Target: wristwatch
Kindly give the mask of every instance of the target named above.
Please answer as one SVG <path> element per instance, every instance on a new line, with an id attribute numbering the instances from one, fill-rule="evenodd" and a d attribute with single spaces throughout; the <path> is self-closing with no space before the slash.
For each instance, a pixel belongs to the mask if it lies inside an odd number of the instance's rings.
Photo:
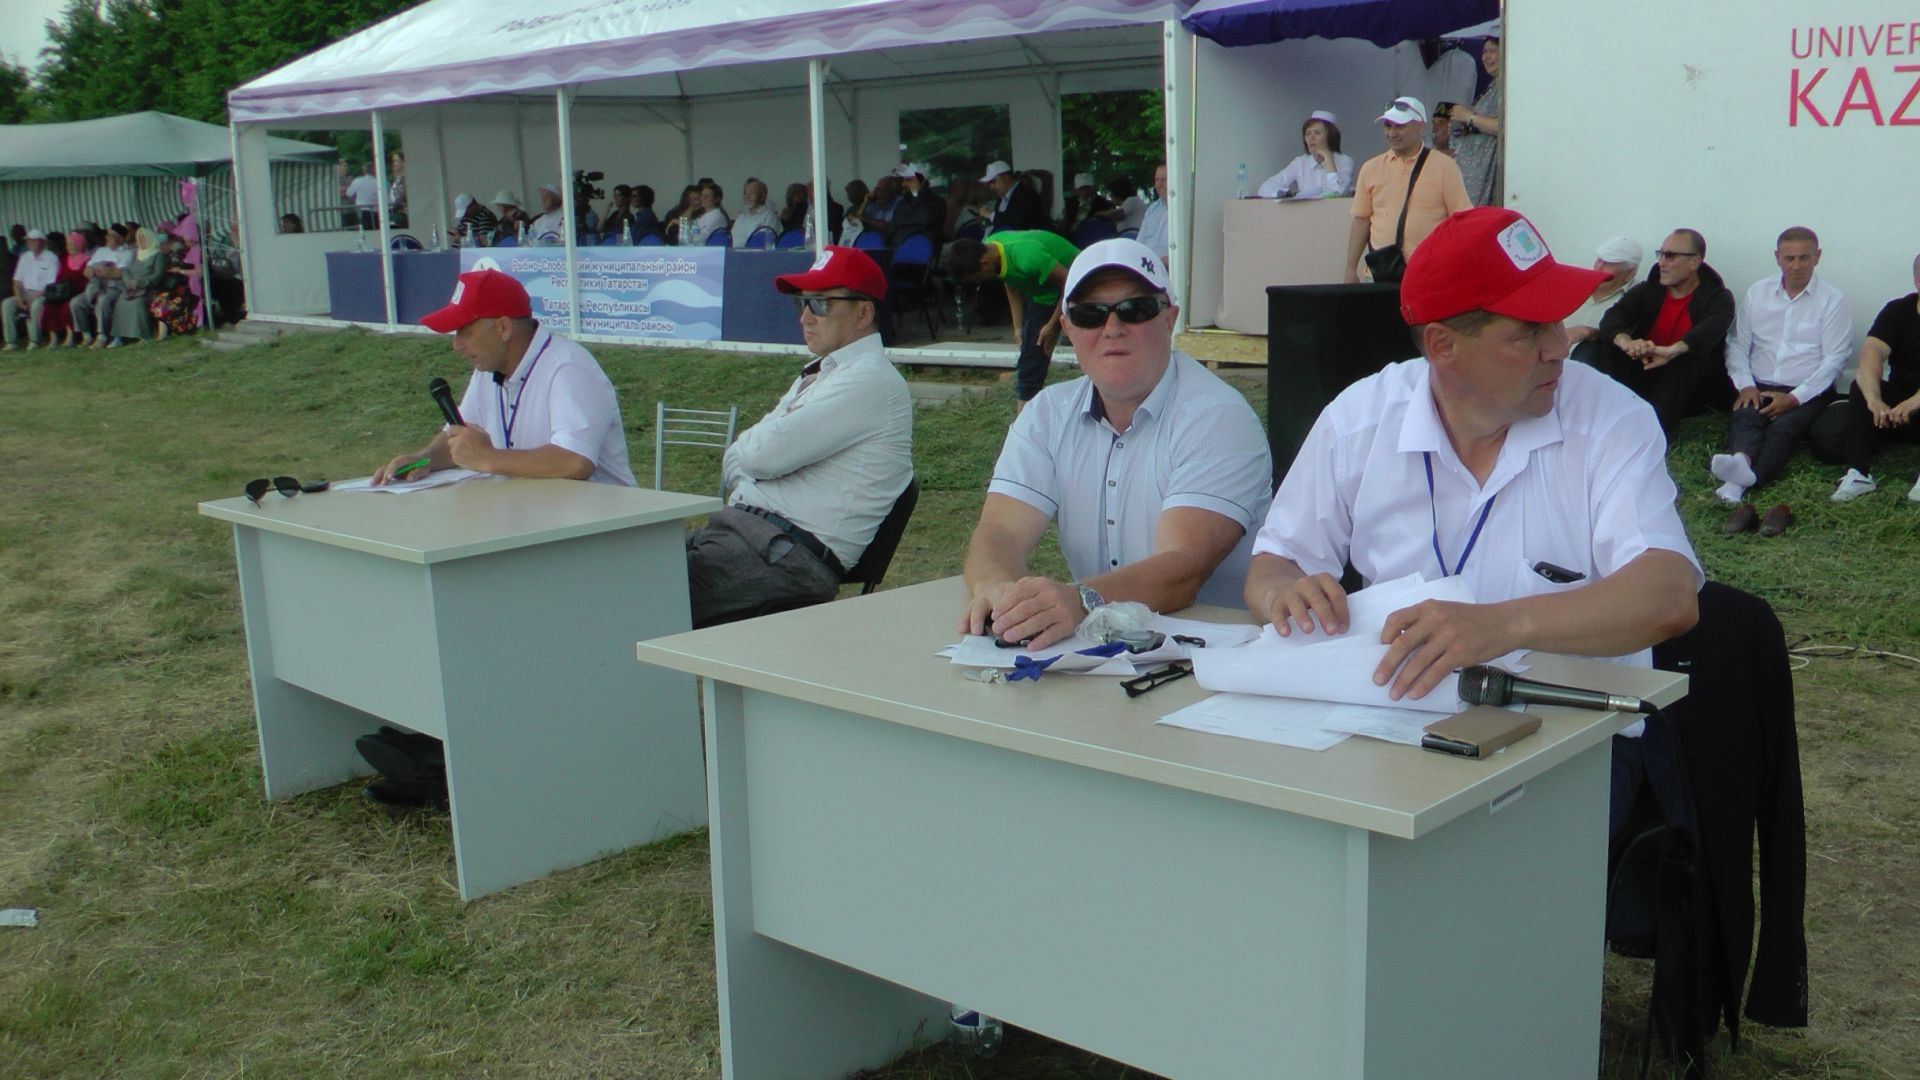
<path id="1" fill-rule="evenodd" d="M 1106 602 L 1099 592 L 1090 586 L 1083 583 L 1074 583 L 1085 610 L 1090 613 L 1098 607 L 1103 606 Z"/>

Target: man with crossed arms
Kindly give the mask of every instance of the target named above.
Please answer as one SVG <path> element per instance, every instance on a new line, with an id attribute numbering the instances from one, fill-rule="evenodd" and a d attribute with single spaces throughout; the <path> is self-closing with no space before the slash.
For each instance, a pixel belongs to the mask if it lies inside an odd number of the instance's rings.
<path id="1" fill-rule="evenodd" d="M 959 621 L 962 633 L 993 634 L 1041 648 L 1070 636 L 1090 610 L 1110 601 L 1138 601 L 1157 611 L 1172 612 L 1198 601 L 1232 605 L 1238 596 L 1252 528 L 1265 512 L 1270 496 L 1271 458 L 1258 420 L 1242 395 L 1171 344 L 1175 316 L 1163 265 L 1155 252 L 1134 240 L 1114 239 L 1094 244 L 1074 258 L 1063 286 L 1064 324 L 1084 377 L 1043 389 L 1016 418 L 1003 447 L 963 565 L 968 597 Z M 1074 580 L 1059 581 L 1027 573 L 1027 559 L 1056 517 L 1060 544 Z"/>
<path id="2" fill-rule="evenodd" d="M 1402 287 L 1402 310 L 1424 356 L 1392 366 L 1349 387 L 1321 414 L 1279 490 L 1256 544 L 1245 595 L 1250 610 L 1282 634 L 1348 631 L 1350 613 L 1338 576 L 1349 562 L 1368 584 L 1416 574 L 1466 577 L 1474 604 L 1428 600 L 1391 614 L 1380 639 L 1389 648 L 1372 677 L 1394 699 L 1425 697 L 1451 672 L 1522 648 L 1603 657 L 1650 667 L 1650 647 L 1690 629 L 1698 619 L 1696 593 L 1704 580 L 1674 505 L 1676 490 L 1664 465 L 1666 446 L 1653 411 L 1630 391 L 1583 364 L 1569 363 L 1564 317 L 1576 309 L 1605 275 L 1557 263 L 1530 223 L 1511 209 L 1479 208 L 1451 215 L 1413 254 Z"/>

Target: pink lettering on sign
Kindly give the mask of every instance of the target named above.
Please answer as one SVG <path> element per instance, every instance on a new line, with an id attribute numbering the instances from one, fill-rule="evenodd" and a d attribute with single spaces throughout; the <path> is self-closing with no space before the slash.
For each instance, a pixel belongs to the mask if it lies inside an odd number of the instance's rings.
<path id="1" fill-rule="evenodd" d="M 1885 126 L 1885 121 L 1866 67 L 1858 67 L 1854 72 L 1832 121 L 1834 126 L 1840 126 L 1850 112 L 1865 111 L 1871 114 L 1875 126 Z"/>
<path id="2" fill-rule="evenodd" d="M 1897 65 L 1894 70 L 1899 74 L 1910 74 L 1915 76 L 1913 82 L 1895 110 L 1890 122 L 1892 126 L 1920 126 L 1920 116 L 1910 117 L 1906 115 L 1909 109 L 1920 96 L 1920 65 Z"/>
<path id="3" fill-rule="evenodd" d="M 1801 79 L 1802 71 L 1797 68 L 1792 70 L 1791 94 L 1789 116 L 1789 127 L 1798 126 L 1800 112 L 1803 107 L 1817 126 L 1829 126 L 1828 120 L 1808 97 L 1829 69 L 1823 67 L 1814 73 L 1811 79 L 1803 85 Z"/>

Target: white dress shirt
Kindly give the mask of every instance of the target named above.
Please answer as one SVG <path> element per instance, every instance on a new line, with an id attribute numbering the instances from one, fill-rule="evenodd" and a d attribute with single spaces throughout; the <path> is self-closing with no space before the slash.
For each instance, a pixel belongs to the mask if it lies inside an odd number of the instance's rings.
<path id="1" fill-rule="evenodd" d="M 1160 381 L 1134 413 L 1130 429 L 1120 434 L 1096 411 L 1093 383 L 1086 377 L 1047 387 L 1025 407 L 1010 429 L 987 490 L 1019 500 L 1056 519 L 1060 546 L 1075 581 L 1097 576 L 1152 556 L 1161 513 L 1177 506 L 1208 510 L 1236 522 L 1246 531 L 1199 592 L 1198 601 L 1240 607 L 1253 531 L 1265 517 L 1271 492 L 1271 459 L 1263 429 L 1243 396 L 1193 359 L 1176 351 Z"/>
<path id="2" fill-rule="evenodd" d="M 777 213 L 764 203 L 757 208 L 742 210 L 734 220 L 731 227 L 733 246 L 744 247 L 752 235 L 763 227 L 772 229 L 777 235 L 781 230 Z"/>
<path id="3" fill-rule="evenodd" d="M 551 333 L 544 325 L 539 327 L 515 373 L 496 385 L 492 373 L 475 371 L 460 403 L 461 418 L 470 426 L 485 428 L 496 448 L 524 450 L 555 444 L 594 462 L 593 482 L 638 486 L 629 465 L 627 441 L 614 389 L 596 360 L 579 344 Z"/>
<path id="4" fill-rule="evenodd" d="M 817 375 L 797 378 L 772 411 L 739 436 L 723 457 L 723 475 L 731 504 L 745 504 L 776 512 L 820 539 L 847 569 L 853 567 L 912 476 L 911 446 L 913 409 L 907 383 L 886 355 L 878 332 L 861 338 L 817 361 Z"/>
<path id="5" fill-rule="evenodd" d="M 88 266 L 110 264 L 123 271 L 133 263 L 135 253 L 132 245 L 124 244 L 117 249 L 104 245 L 93 250 L 88 259 Z"/>
<path id="6" fill-rule="evenodd" d="M 1435 408 L 1426 359 L 1395 363 L 1346 389 L 1321 413 L 1279 489 L 1253 551 L 1287 557 L 1307 573 L 1340 575 L 1349 561 L 1368 584 L 1417 573 L 1429 581 L 1443 575 L 1436 542 L 1452 573 L 1484 512 L 1484 524 L 1460 571 L 1477 603 L 1491 603 L 1576 588 L 1619 571 L 1646 550 L 1676 551 L 1693 564 L 1696 589 L 1705 580 L 1675 507 L 1676 489 L 1666 469 L 1666 443 L 1652 408 L 1623 386 L 1582 363 L 1565 363 L 1552 412 L 1512 424 L 1487 482 L 1482 486 L 1458 459 Z M 1584 575 L 1577 583 L 1555 584 L 1532 569 L 1542 561 Z M 1641 650 L 1626 661 L 1650 667 L 1651 650 Z M 1435 481 L 1430 493 L 1425 469 L 1429 453 Z"/>
<path id="7" fill-rule="evenodd" d="M 707 238 L 717 231 L 725 231 L 729 226 L 729 219 L 724 210 L 716 208 L 697 214 L 690 223 L 683 224 L 680 235 L 680 246 L 698 246 L 707 242 Z"/>
<path id="8" fill-rule="evenodd" d="M 26 292 L 44 291 L 57 277 L 60 264 L 59 257 L 51 251 L 43 249 L 38 255 L 24 250 L 19 256 L 12 278 Z"/>
<path id="9" fill-rule="evenodd" d="M 374 176 L 364 174 L 355 178 L 347 187 L 346 195 L 359 209 L 371 211 L 379 208 L 386 200 L 382 198 L 380 188 Z"/>
<path id="10" fill-rule="evenodd" d="M 566 232 L 563 208 L 544 212 L 532 219 L 528 226 L 528 235 L 534 243 L 550 242 L 564 244 Z"/>
<path id="11" fill-rule="evenodd" d="M 1789 298 L 1778 274 L 1752 284 L 1738 310 L 1727 344 L 1726 367 L 1736 389 L 1745 390 L 1761 382 L 1792 387 L 1791 393 L 1801 404 L 1830 389 L 1851 353 L 1852 321 L 1841 292 L 1814 275 L 1798 296 Z"/>
<path id="12" fill-rule="evenodd" d="M 1280 172 L 1264 181 L 1256 192 L 1259 198 L 1278 198 L 1287 197 L 1310 198 L 1351 194 L 1353 190 L 1355 163 L 1353 158 L 1342 153 L 1334 153 L 1335 172 L 1328 173 L 1312 155 L 1303 153 L 1295 158 Z"/>
<path id="13" fill-rule="evenodd" d="M 1163 261 L 1168 258 L 1169 246 L 1166 199 L 1159 199 L 1149 204 L 1143 214 L 1142 221 L 1136 239 L 1160 256 Z"/>

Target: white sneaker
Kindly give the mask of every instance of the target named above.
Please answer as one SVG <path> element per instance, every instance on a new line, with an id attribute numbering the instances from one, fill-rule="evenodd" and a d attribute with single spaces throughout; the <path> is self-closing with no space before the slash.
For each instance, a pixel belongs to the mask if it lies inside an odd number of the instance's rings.
<path id="1" fill-rule="evenodd" d="M 1846 503 L 1877 490 L 1877 484 L 1870 476 L 1861 474 L 1858 470 L 1850 468 L 1831 495 L 1829 500 L 1835 503 Z"/>
<path id="2" fill-rule="evenodd" d="M 1720 501 L 1730 504 L 1738 504 L 1743 501 L 1746 488 L 1728 481 L 1716 489 L 1714 493 Z"/>
<path id="3" fill-rule="evenodd" d="M 1748 460 L 1741 454 L 1717 454 L 1712 457 L 1710 464 L 1710 472 L 1715 478 L 1732 485 L 1736 485 L 1743 489 L 1752 487 L 1757 479 Z"/>
<path id="4" fill-rule="evenodd" d="M 1920 477 L 1917 477 L 1914 485 L 1909 491 L 1907 495 L 1907 499 L 1913 502 L 1920 503 Z"/>

